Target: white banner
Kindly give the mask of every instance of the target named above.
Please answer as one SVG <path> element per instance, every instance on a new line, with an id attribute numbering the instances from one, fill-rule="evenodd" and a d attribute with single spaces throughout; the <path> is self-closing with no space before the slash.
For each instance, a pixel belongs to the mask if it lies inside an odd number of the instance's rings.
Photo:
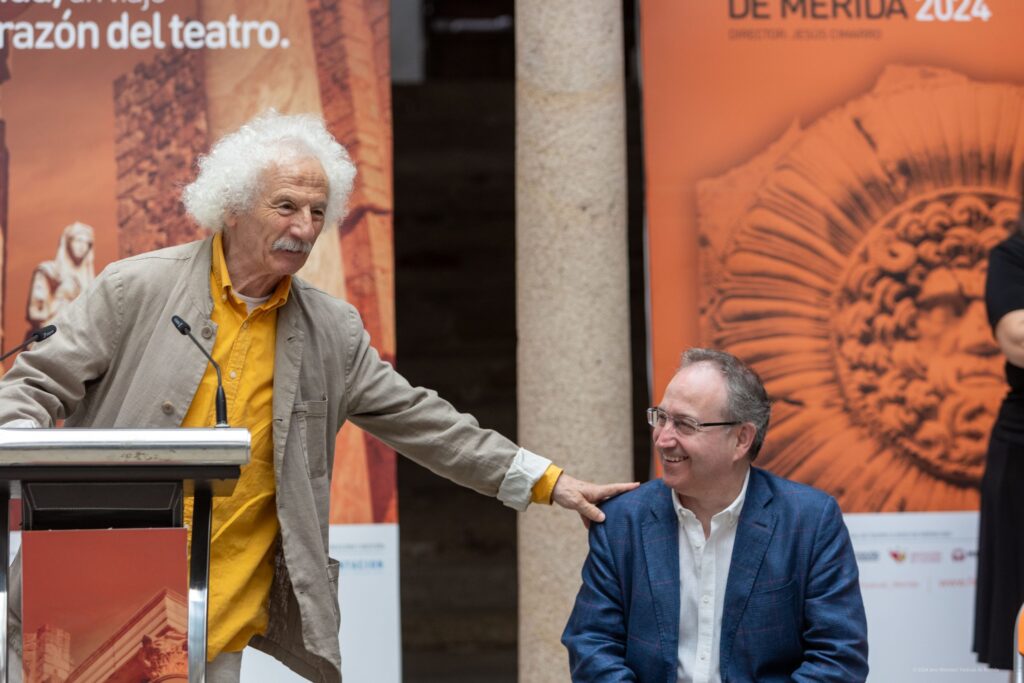
<path id="1" fill-rule="evenodd" d="M 978 663 L 972 650 L 974 594 L 977 565 L 978 513 L 974 512 L 934 512 L 926 513 L 851 514 L 845 516 L 858 560 L 861 584 L 868 619 L 870 680 L 874 683 L 902 683 L 906 681 L 933 681 L 953 683 L 1006 683 L 1007 672 L 993 671 Z"/>

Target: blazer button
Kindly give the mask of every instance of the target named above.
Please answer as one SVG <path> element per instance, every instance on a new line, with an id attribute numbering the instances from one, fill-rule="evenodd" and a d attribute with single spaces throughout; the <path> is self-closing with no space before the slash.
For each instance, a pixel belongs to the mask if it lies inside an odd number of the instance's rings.
<path id="1" fill-rule="evenodd" d="M 171 415 L 174 411 L 174 405 L 169 401 L 165 401 L 161 407 L 163 413 L 167 415 Z"/>
<path id="2" fill-rule="evenodd" d="M 213 333 L 212 329 L 208 326 L 204 326 L 201 330 L 201 336 L 205 339 L 209 339 L 212 337 Z"/>

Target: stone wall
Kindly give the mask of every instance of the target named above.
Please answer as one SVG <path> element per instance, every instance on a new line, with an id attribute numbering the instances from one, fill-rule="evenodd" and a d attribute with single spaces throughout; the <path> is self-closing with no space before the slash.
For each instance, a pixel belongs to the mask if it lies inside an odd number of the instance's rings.
<path id="1" fill-rule="evenodd" d="M 206 150 L 208 143 L 205 87 L 202 51 L 166 50 L 156 54 L 151 60 L 138 63 L 131 72 L 120 77 L 114 82 L 115 118 L 115 149 L 117 168 L 119 255 L 123 257 L 193 240 L 201 236 L 203 231 L 186 218 L 180 199 L 181 188 L 191 180 L 194 163 L 198 155 Z"/>

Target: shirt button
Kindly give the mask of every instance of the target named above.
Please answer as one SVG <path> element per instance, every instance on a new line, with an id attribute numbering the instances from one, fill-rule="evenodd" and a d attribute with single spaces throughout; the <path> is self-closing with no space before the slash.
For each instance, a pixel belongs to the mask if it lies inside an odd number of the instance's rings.
<path id="1" fill-rule="evenodd" d="M 212 329 L 208 326 L 204 326 L 201 331 L 201 335 L 204 339 L 208 339 L 212 337 L 213 333 Z"/>
<path id="2" fill-rule="evenodd" d="M 163 413 L 170 416 L 174 411 L 174 406 L 170 401 L 165 401 L 161 407 Z"/>
<path id="3" fill-rule="evenodd" d="M 232 380 L 233 379 L 237 378 L 237 372 L 233 370 L 231 372 L 230 370 L 229 376 Z"/>
<path id="4" fill-rule="evenodd" d="M 228 298 L 228 297 L 227 293 L 222 293 L 221 296 L 221 300 L 222 302 L 226 302 Z"/>
<path id="5" fill-rule="evenodd" d="M 703 604 L 705 604 L 705 605 L 709 603 L 709 596 L 705 595 L 702 599 Z"/>
<path id="6" fill-rule="evenodd" d="M 704 660 L 706 660 L 707 656 L 705 652 L 704 654 L 703 651 L 700 655 L 700 659 L 703 661 Z"/>
<path id="7" fill-rule="evenodd" d="M 249 325 L 249 323 L 250 322 L 247 321 L 243 322 L 241 327 L 244 329 L 247 329 Z"/>

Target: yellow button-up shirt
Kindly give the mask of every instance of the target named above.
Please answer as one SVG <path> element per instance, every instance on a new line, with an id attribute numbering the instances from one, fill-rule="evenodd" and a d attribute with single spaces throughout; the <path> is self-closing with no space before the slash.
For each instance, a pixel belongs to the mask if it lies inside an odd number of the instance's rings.
<path id="1" fill-rule="evenodd" d="M 273 577 L 274 545 L 280 527 L 276 515 L 272 423 L 272 402 L 277 309 L 287 301 L 291 282 L 286 276 L 266 302 L 249 312 L 247 305 L 233 293 L 223 251 L 222 235 L 214 237 L 210 282 L 213 301 L 212 321 L 218 325 L 212 355 L 222 369 L 230 425 L 247 428 L 251 433 L 251 462 L 244 467 L 232 496 L 213 499 L 210 565 L 208 655 L 210 661 L 220 653 L 242 651 L 252 636 L 266 632 L 268 617 L 267 604 Z M 211 364 L 204 375 L 181 426 L 188 427 L 209 427 L 215 424 L 216 374 Z M 191 526 L 192 499 L 185 502 L 185 522 Z"/>

